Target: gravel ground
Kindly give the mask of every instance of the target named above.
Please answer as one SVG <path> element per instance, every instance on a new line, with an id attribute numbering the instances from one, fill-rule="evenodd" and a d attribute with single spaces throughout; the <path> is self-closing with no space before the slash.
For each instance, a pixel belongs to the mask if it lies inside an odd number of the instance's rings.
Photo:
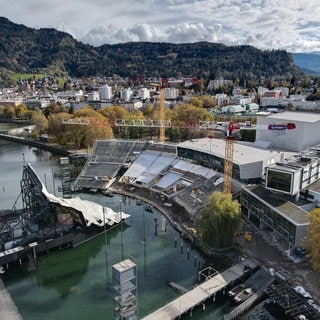
<path id="1" fill-rule="evenodd" d="M 287 248 L 283 242 L 273 242 L 270 233 L 256 230 L 251 224 L 245 222 L 244 229 L 244 233 L 249 230 L 252 234 L 252 241 L 246 241 L 244 234 L 237 236 L 236 241 L 236 245 L 237 249 L 241 255 L 254 258 L 260 262 L 260 263 L 268 268 L 272 268 L 276 271 L 284 272 L 290 277 L 289 280 L 293 286 L 300 285 L 311 294 L 314 301 L 317 305 L 320 305 L 320 274 L 313 272 L 310 263 L 306 257 L 298 260 L 288 256 L 286 253 Z"/>

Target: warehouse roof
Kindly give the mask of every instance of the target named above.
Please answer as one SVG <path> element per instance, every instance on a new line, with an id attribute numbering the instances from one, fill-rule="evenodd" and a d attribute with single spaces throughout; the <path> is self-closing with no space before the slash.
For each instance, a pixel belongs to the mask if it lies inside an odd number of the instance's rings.
<path id="1" fill-rule="evenodd" d="M 313 123 L 320 122 L 320 115 L 319 113 L 301 112 L 282 112 L 280 113 L 274 114 L 267 117 L 266 119 L 272 120 L 273 119 L 281 120 L 289 122 L 292 121 L 304 122 Z"/>
<path id="2" fill-rule="evenodd" d="M 279 161 L 282 153 L 284 158 L 291 157 L 294 153 L 290 152 L 282 152 L 270 149 L 264 149 L 255 147 L 254 143 L 249 143 L 245 142 L 235 141 L 234 148 L 233 158 L 233 162 L 239 164 L 244 164 L 256 162 L 270 159 L 274 158 L 276 162 Z M 186 141 L 179 144 L 178 146 L 199 151 L 202 152 L 215 155 L 221 158 L 224 158 L 225 150 L 225 140 L 221 139 L 209 138 L 204 138 L 200 139 L 195 139 Z"/>

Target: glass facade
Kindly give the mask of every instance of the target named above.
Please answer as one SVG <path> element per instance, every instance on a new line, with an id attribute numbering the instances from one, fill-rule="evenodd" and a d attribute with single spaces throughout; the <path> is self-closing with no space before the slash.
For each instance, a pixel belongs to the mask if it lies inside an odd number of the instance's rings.
<path id="1" fill-rule="evenodd" d="M 297 226 L 280 214 L 273 208 L 261 202 L 258 197 L 256 197 L 246 190 L 242 189 L 240 201 L 241 204 L 246 210 L 247 217 L 253 222 L 255 223 L 257 227 L 261 228 L 263 227 L 263 223 L 275 231 L 284 239 L 290 243 L 296 245 L 296 236 Z"/>
<path id="2" fill-rule="evenodd" d="M 183 160 L 190 161 L 190 160 L 195 163 L 204 167 L 210 168 L 217 171 L 222 172 L 224 171 L 224 158 L 218 157 L 214 155 L 199 151 L 181 147 L 178 146 L 177 149 L 178 157 Z M 237 164 L 233 164 L 233 178 L 240 181 L 240 169 L 238 165 Z"/>

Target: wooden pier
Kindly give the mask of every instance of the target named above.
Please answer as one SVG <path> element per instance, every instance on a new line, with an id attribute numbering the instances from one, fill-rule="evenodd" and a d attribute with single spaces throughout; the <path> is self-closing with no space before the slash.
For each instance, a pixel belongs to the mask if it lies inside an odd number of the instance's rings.
<path id="1" fill-rule="evenodd" d="M 175 319 L 188 312 L 192 312 L 195 307 L 212 297 L 214 300 L 216 294 L 228 285 L 233 282 L 244 276 L 247 270 L 253 269 L 258 266 L 257 262 L 253 260 L 245 260 L 214 276 L 166 305 L 142 319 L 145 320 L 170 320 Z"/>

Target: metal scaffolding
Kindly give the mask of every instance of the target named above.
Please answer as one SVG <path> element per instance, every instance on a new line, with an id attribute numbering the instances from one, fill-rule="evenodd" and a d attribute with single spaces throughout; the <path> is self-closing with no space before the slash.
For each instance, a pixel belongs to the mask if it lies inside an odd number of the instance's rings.
<path id="1" fill-rule="evenodd" d="M 130 259 L 126 259 L 112 266 L 113 280 L 113 287 L 117 295 L 114 298 L 114 320 L 138 320 L 137 309 L 137 277 L 136 264 L 131 261 Z"/>

